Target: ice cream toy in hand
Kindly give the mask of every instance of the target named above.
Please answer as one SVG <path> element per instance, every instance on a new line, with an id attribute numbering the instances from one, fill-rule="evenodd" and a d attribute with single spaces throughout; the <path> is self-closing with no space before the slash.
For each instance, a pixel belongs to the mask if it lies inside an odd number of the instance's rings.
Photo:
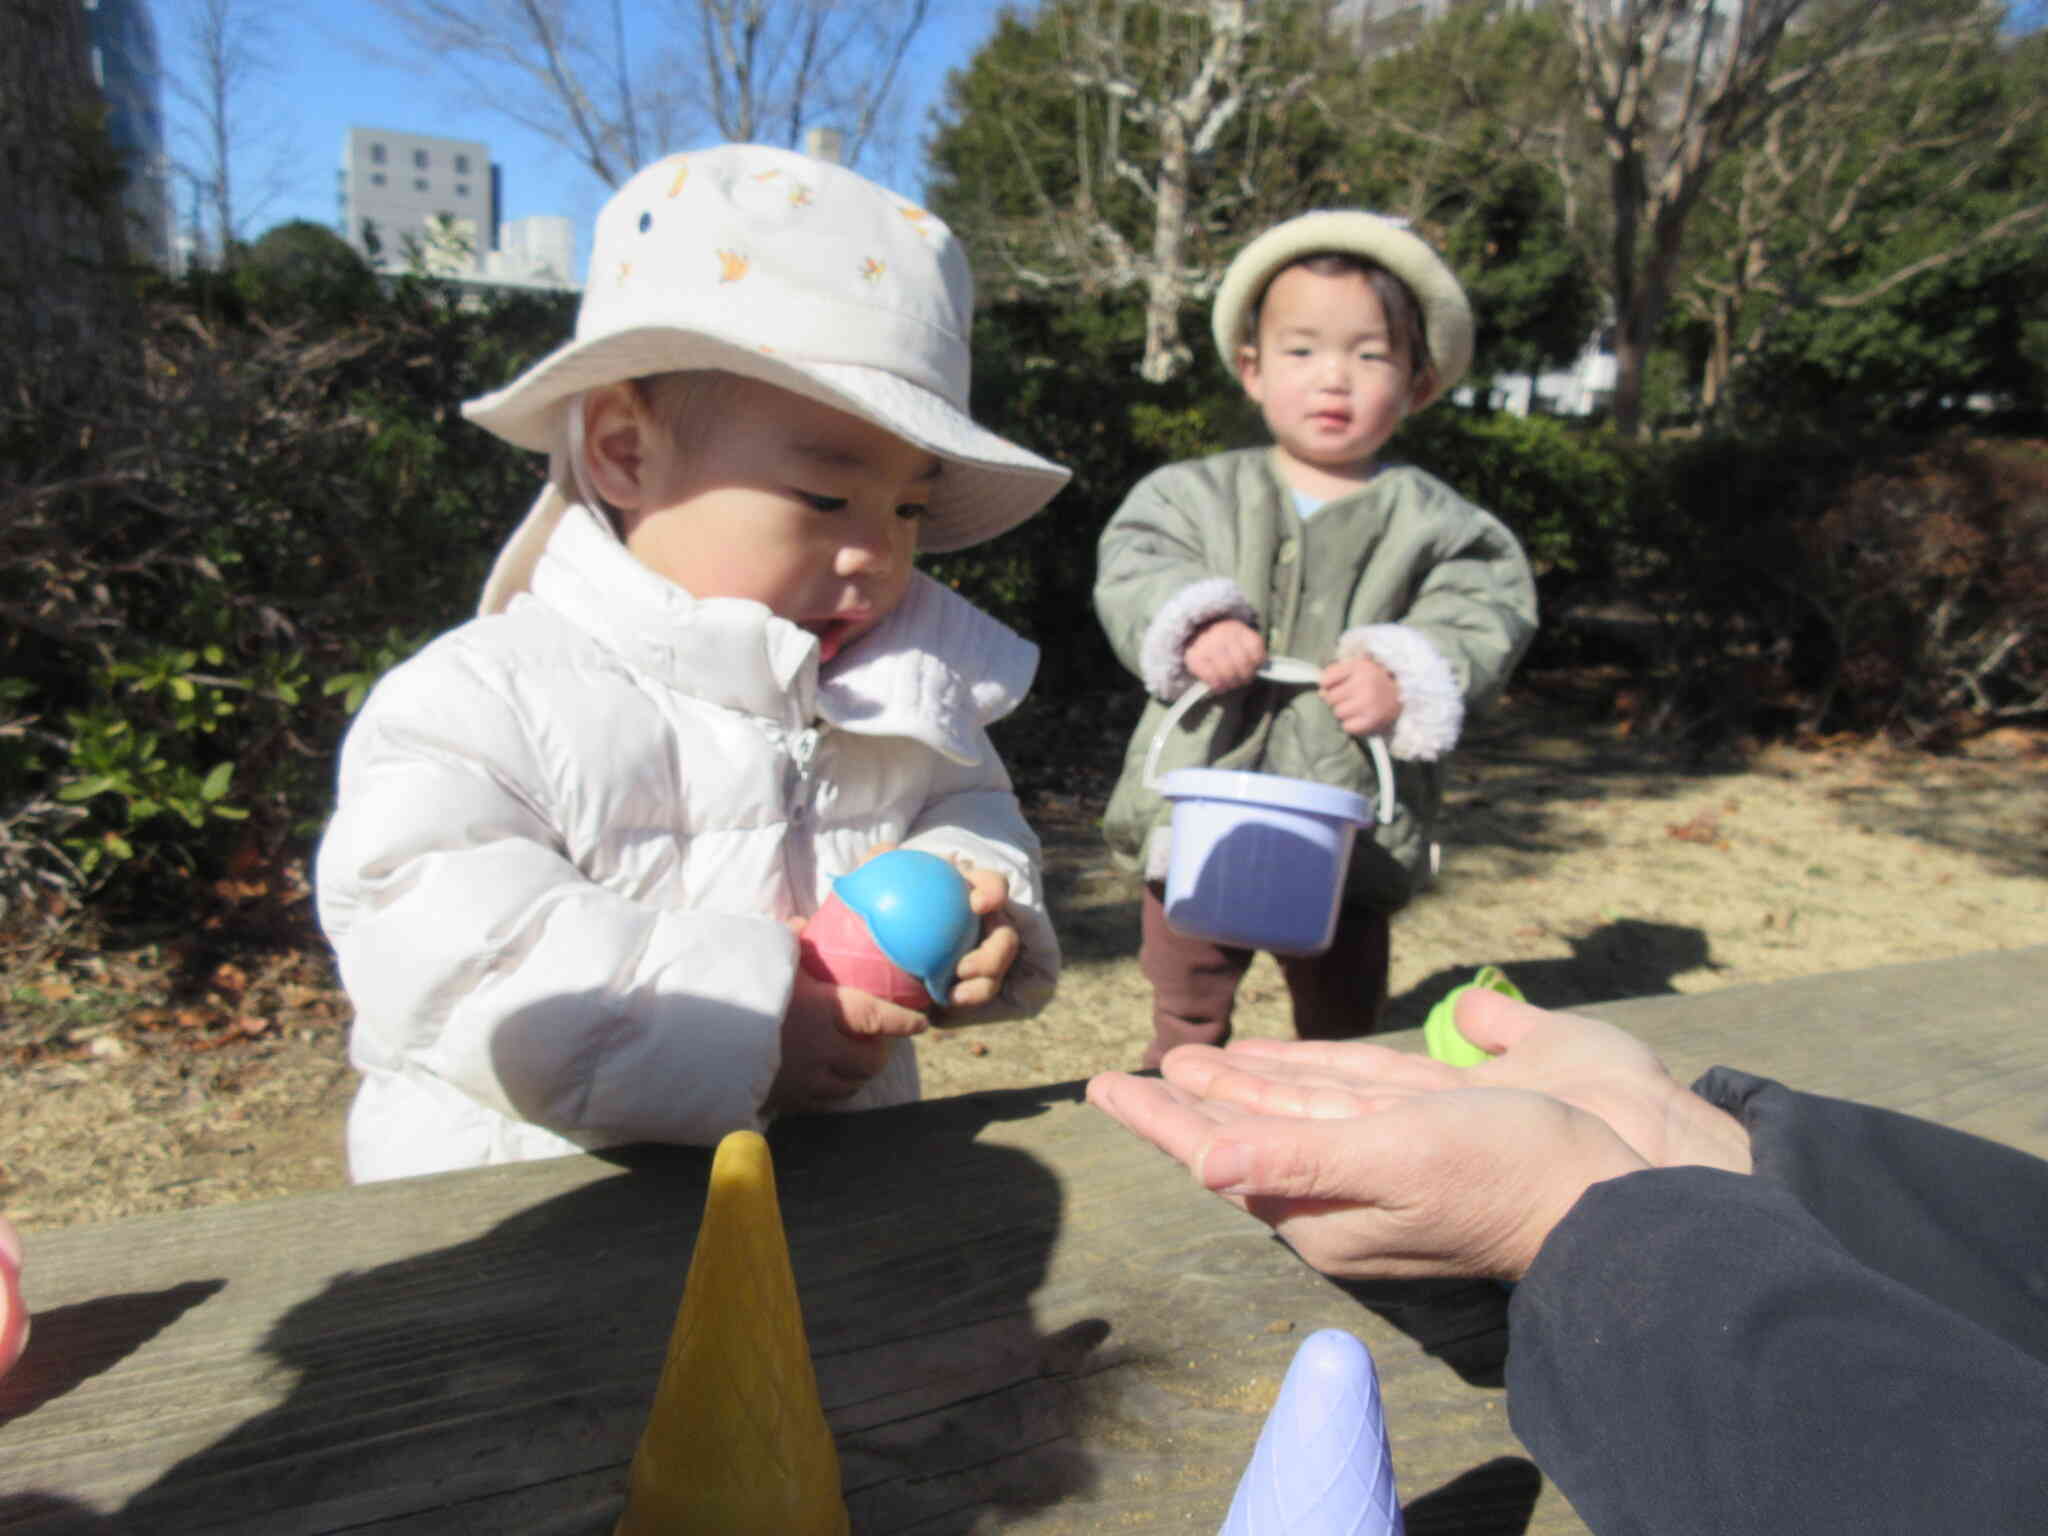
<path id="1" fill-rule="evenodd" d="M 1491 989 L 1518 1001 L 1525 1000 L 1519 988 L 1497 967 L 1489 965 L 1482 968 L 1471 981 L 1454 988 L 1431 1009 L 1425 1020 L 1424 1039 L 1428 1055 L 1454 1067 L 1468 1067 L 1482 1064 L 1492 1059 L 1491 1053 L 1470 1042 L 1456 1027 L 1455 1008 L 1459 996 L 1475 989 Z"/>
<path id="2" fill-rule="evenodd" d="M 834 881 L 832 894 L 807 924 L 800 938 L 800 962 L 809 974 L 922 1012 L 944 1004 L 953 989 L 955 968 L 979 938 L 980 920 L 971 909 L 967 881 L 948 860 L 915 849 L 895 849 L 877 856 Z"/>
<path id="3" fill-rule="evenodd" d="M 1350 1333 L 1325 1328 L 1311 1335 L 1298 1349 L 1239 1485 L 1219 1536 L 1404 1536 L 1404 1520 L 1396 1492 L 1377 1378 L 1369 1350 Z"/>

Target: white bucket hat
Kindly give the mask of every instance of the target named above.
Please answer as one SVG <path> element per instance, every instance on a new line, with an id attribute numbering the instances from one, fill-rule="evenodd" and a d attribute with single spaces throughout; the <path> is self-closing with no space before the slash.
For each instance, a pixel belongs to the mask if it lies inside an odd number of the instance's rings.
<path id="1" fill-rule="evenodd" d="M 1275 275 L 1293 261 L 1322 252 L 1342 252 L 1374 262 L 1405 282 L 1420 304 L 1434 370 L 1432 388 L 1415 402 L 1417 409 L 1435 400 L 1461 378 L 1472 361 L 1473 317 L 1467 297 L 1454 274 L 1430 246 L 1407 229 L 1405 221 L 1356 210 L 1312 211 L 1281 223 L 1254 239 L 1234 257 L 1216 294 L 1212 311 L 1212 337 L 1227 369 L 1235 373 L 1240 348 L 1252 341 L 1247 323 L 1253 307 Z"/>
<path id="2" fill-rule="evenodd" d="M 761 380 L 862 418 L 941 458 L 945 467 L 929 498 L 919 547 L 937 553 L 965 548 L 1009 530 L 1042 508 L 1070 473 L 976 425 L 968 415 L 972 279 L 963 250 L 938 218 L 843 167 L 767 146 L 729 145 L 666 158 L 638 172 L 615 193 L 597 217 L 587 281 L 572 340 L 503 388 L 464 405 L 465 416 L 516 445 L 558 455 L 551 482 L 500 553 L 483 596 L 482 612 L 497 611 L 525 586 L 565 506 L 568 402 L 593 387 L 666 372 L 713 368 Z"/>

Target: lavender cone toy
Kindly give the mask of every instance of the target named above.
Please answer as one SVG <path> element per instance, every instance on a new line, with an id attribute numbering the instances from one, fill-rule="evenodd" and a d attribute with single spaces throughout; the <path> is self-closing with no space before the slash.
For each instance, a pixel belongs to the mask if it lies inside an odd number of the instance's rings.
<path id="1" fill-rule="evenodd" d="M 1323 1329 L 1310 1336 L 1297 1351 L 1238 1488 L 1219 1536 L 1404 1536 L 1404 1522 L 1395 1486 L 1377 1379 L 1371 1355 L 1361 1342 L 1343 1330 Z"/>

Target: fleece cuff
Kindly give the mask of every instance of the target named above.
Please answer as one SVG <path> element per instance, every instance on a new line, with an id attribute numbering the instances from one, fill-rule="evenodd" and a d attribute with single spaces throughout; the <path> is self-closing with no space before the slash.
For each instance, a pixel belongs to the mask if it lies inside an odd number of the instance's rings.
<path id="1" fill-rule="evenodd" d="M 1183 662 L 1186 648 L 1197 633 L 1210 622 L 1230 616 L 1257 628 L 1257 613 L 1238 585 L 1227 578 L 1218 577 L 1196 582 L 1184 588 L 1163 604 L 1146 629 L 1140 648 L 1140 677 L 1150 693 L 1161 700 L 1174 700 L 1195 681 Z"/>
<path id="2" fill-rule="evenodd" d="M 1349 629 L 1338 639 L 1338 660 L 1369 658 L 1388 670 L 1401 692 L 1402 706 L 1387 748 L 1395 759 L 1431 761 L 1449 752 L 1459 739 L 1464 715 L 1464 700 L 1451 664 L 1422 632 L 1402 624 L 1378 624 Z"/>

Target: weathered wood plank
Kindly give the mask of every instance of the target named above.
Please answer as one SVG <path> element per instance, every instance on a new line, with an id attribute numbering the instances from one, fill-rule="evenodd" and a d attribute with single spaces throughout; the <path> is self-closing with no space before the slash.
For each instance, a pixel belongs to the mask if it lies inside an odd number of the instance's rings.
<path id="1" fill-rule="evenodd" d="M 1687 1079 L 1717 1062 L 1773 1076 L 1795 1087 L 1891 1108 L 2048 1155 L 2048 944 L 1937 961 L 1833 974 L 1698 994 L 1631 1000 L 1581 1010 L 1621 1025 L 1655 1044 L 1673 1071 Z"/>
<path id="2" fill-rule="evenodd" d="M 36 1235 L 26 1277 L 37 1322 L 29 1356 L 0 1386 L 0 1533 L 78 1532 L 609 1532 L 680 1292 L 709 1169 L 704 1151 L 650 1148 Z M 1577 1532 L 1583 1527 L 1522 1456 L 1484 1366 L 1498 1357 L 1498 1295 L 1488 1287 L 1396 1288 L 1370 1310 L 1081 1102 L 1075 1083 L 782 1125 L 774 1133 L 779 1187 L 823 1396 L 839 1439 L 849 1504 L 860 1532 L 1211 1530 L 1220 1519 L 1295 1347 L 1316 1326 L 1350 1327 L 1371 1345 L 1382 1372 L 1397 1470 L 1414 1533 Z M 1636 1029 L 1685 1074 L 1723 1060 L 1809 1087 L 1909 1110 L 2048 1153 L 2048 1064 L 2038 1000 L 2048 996 L 2048 947 L 1950 962 L 1589 1009 Z"/>

